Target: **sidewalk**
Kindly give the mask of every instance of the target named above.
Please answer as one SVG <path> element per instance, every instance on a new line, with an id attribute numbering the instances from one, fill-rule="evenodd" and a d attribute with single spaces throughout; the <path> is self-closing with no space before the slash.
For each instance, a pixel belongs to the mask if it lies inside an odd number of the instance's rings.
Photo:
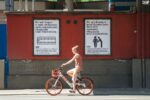
<path id="1" fill-rule="evenodd" d="M 90 95 L 150 95 L 150 89 L 138 89 L 126 88 L 128 89 L 124 88 L 110 88 L 106 89 L 94 89 L 93 93 Z M 5 89 L 7 90 L 0 90 L 0 95 L 48 95 L 46 91 L 44 90 L 46 89 L 23 89 L 13 90 L 9 90 Z M 67 95 L 72 93 L 69 93 L 69 89 L 63 89 L 61 93 L 61 95 Z M 77 95 L 79 95 L 77 91 L 76 94 Z"/>
<path id="2" fill-rule="evenodd" d="M 13 90 L 15 89 L 11 90 L 5 89 L 7 90 L 0 90 L 0 95 L 49 95 L 46 91 L 45 89 L 23 89 Z M 69 91 L 69 89 L 63 89 L 61 93 L 59 94 L 62 95 L 66 95 L 71 94 Z M 77 91 L 75 95 L 79 95 L 79 94 Z M 91 95 L 92 95 L 92 94 L 91 93 Z"/>
<path id="3" fill-rule="evenodd" d="M 103 89 L 95 89 L 93 92 L 94 95 L 150 95 L 150 89 L 144 88 L 105 88 Z"/>
<path id="4" fill-rule="evenodd" d="M 7 89 L 5 90 L 0 90 L 0 95 L 46 95 L 47 94 L 45 90 L 43 89 L 19 89 L 15 90 L 13 89 L 9 90 Z"/>

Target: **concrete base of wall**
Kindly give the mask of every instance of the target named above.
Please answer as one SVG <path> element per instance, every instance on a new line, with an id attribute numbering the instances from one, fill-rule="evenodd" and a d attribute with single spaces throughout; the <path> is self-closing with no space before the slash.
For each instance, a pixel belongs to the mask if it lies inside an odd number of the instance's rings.
<path id="1" fill-rule="evenodd" d="M 85 68 L 84 67 L 84 72 L 82 72 L 86 75 L 90 76 L 94 81 L 95 88 L 130 88 L 132 87 L 132 83 L 131 79 L 132 81 L 131 69 L 132 61 L 128 60 L 96 60 L 90 61 L 92 60 L 86 60 L 84 64 Z"/>
<path id="2" fill-rule="evenodd" d="M 10 77 L 9 75 L 9 83 L 8 88 L 13 89 L 40 89 L 38 88 L 43 89 L 44 89 L 45 84 L 46 80 L 50 77 L 46 76 L 42 76 L 38 75 L 40 76 L 37 75 L 33 76 L 35 75 L 14 75 L 16 76 L 11 75 Z"/>
<path id="3" fill-rule="evenodd" d="M 132 82 L 133 88 L 150 88 L 150 59 L 140 60 L 142 59 L 135 59 L 131 62 L 133 62 L 132 67 Z"/>
<path id="4" fill-rule="evenodd" d="M 4 89 L 4 60 L 0 60 L 0 89 Z"/>
<path id="5" fill-rule="evenodd" d="M 132 61 L 130 60 L 84 60 L 84 71 L 82 72 L 82 76 L 87 76 L 91 78 L 94 82 L 95 88 L 131 88 L 132 86 Z M 9 69 L 8 88 L 13 88 L 17 89 L 24 88 L 44 88 L 44 85 L 46 81 L 50 76 L 50 74 L 51 70 L 55 67 L 57 67 L 66 61 L 62 61 L 57 60 L 56 62 L 55 60 L 47 61 L 43 60 L 45 61 L 40 60 L 40 61 L 35 60 L 31 61 L 19 60 L 11 60 L 9 64 Z M 65 74 L 68 69 L 72 68 L 73 64 L 72 64 L 67 67 L 65 67 L 64 72 Z M 68 87 L 65 83 L 64 86 L 64 87 Z"/>
<path id="6" fill-rule="evenodd" d="M 142 66 L 141 68 L 142 63 L 140 59 L 133 59 L 132 62 L 133 62 L 132 65 L 132 84 L 133 88 L 142 88 Z"/>
<path id="7" fill-rule="evenodd" d="M 94 82 L 95 89 L 96 88 L 143 88 L 143 81 L 145 81 L 146 86 L 145 88 L 150 88 L 150 59 L 146 59 L 145 62 L 145 80 L 144 79 L 142 69 L 143 68 L 142 65 L 143 65 L 140 59 L 135 59 L 131 60 L 84 60 L 84 71 L 82 72 L 82 76 L 87 76 L 91 78 Z M 9 69 L 8 88 L 13 89 L 32 88 L 32 89 L 37 88 L 44 88 L 45 82 L 50 78 L 50 74 L 52 69 L 57 67 L 66 61 L 67 60 L 60 60 L 62 61 L 57 60 L 53 60 L 49 61 L 43 60 L 45 61 L 39 60 L 41 61 L 35 60 L 32 61 L 28 60 L 29 61 L 23 60 L 11 60 L 9 66 L 10 64 Z M 67 70 L 72 68 L 74 65 L 72 64 L 64 68 L 64 73 L 67 77 L 66 72 Z M 64 87 L 68 88 L 68 85 L 63 82 L 64 86 Z"/>
<path id="8" fill-rule="evenodd" d="M 146 59 L 145 66 L 146 64 L 146 88 L 150 88 L 150 59 Z"/>

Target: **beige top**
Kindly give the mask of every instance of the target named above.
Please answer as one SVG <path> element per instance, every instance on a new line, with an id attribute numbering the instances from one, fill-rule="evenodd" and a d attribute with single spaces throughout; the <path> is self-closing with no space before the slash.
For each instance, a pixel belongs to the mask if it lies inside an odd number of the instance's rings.
<path id="1" fill-rule="evenodd" d="M 73 62 L 74 60 L 75 62 L 75 69 L 76 67 L 78 71 L 84 70 L 83 69 L 83 65 L 82 56 L 81 58 L 80 54 L 76 53 L 73 57 L 73 58 L 69 60 L 69 61 L 64 64 L 65 65 L 67 65 Z"/>
<path id="2" fill-rule="evenodd" d="M 75 54 L 76 58 L 75 56 L 75 67 L 79 70 L 77 71 L 81 71 L 83 68 L 82 69 L 83 65 L 82 58 L 79 54 Z"/>

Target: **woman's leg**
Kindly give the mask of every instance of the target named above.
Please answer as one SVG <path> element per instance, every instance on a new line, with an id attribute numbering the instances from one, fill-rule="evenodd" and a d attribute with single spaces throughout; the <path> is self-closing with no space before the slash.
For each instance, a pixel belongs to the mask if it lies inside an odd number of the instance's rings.
<path id="1" fill-rule="evenodd" d="M 72 78 L 73 86 L 73 91 L 75 91 L 76 82 L 77 76 L 77 69 L 75 67 Z"/>
<path id="2" fill-rule="evenodd" d="M 74 90 L 69 92 L 75 92 L 76 81 L 77 75 L 77 69 L 75 68 L 72 69 L 67 71 L 67 74 L 72 77 L 73 89 Z"/>
<path id="3" fill-rule="evenodd" d="M 74 72 L 75 68 L 68 70 L 67 73 L 70 77 L 72 77 Z"/>

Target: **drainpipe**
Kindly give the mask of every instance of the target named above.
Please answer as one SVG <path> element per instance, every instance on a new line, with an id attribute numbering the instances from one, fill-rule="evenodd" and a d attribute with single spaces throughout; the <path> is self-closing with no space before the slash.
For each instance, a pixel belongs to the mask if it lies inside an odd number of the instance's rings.
<path id="1" fill-rule="evenodd" d="M 115 9 L 115 4 L 113 0 L 109 0 L 108 3 L 108 11 L 114 11 Z"/>
<path id="2" fill-rule="evenodd" d="M 141 74 L 142 78 L 142 88 L 146 88 L 146 74 L 145 59 L 145 43 L 144 38 L 145 40 L 144 26 L 145 22 L 144 24 L 144 13 L 142 7 L 142 1 L 141 0 L 137 0 L 137 28 L 138 32 L 137 37 L 137 43 L 138 49 L 137 47 L 138 51 L 138 56 L 141 60 L 141 70 L 142 76 Z"/>
<path id="3" fill-rule="evenodd" d="M 18 7 L 19 5 L 18 10 L 19 11 L 23 10 L 22 9 L 22 0 L 19 0 L 19 4 Z"/>
<path id="4" fill-rule="evenodd" d="M 35 0 L 32 0 L 32 11 L 34 11 L 35 4 Z"/>
<path id="5" fill-rule="evenodd" d="M 25 11 L 28 11 L 28 0 L 25 0 Z"/>
<path id="6" fill-rule="evenodd" d="M 65 0 L 65 7 L 64 11 L 72 12 L 73 10 L 73 0 Z"/>
<path id="7" fill-rule="evenodd" d="M 146 70 L 145 57 L 145 42 L 146 44 L 145 39 L 145 26 L 146 28 L 145 21 L 145 15 L 146 11 L 145 13 L 146 9 L 143 4 L 142 4 L 141 8 L 142 18 L 142 59 L 143 73 L 143 79 L 144 77 L 143 81 L 144 79 L 143 84 L 143 88 L 146 88 Z M 142 1 L 140 2 L 142 3 Z"/>

